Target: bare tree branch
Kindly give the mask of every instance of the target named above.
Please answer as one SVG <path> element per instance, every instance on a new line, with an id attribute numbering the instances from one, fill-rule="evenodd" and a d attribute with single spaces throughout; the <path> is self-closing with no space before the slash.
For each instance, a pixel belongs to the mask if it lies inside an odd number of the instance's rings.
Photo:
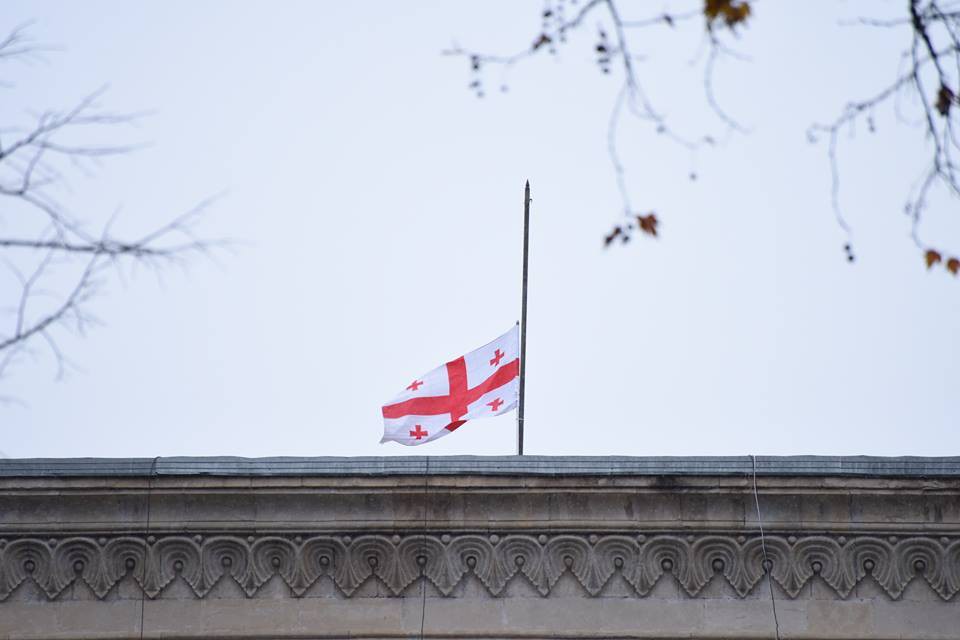
<path id="1" fill-rule="evenodd" d="M 923 251 L 928 268 L 941 262 L 956 276 L 960 270 L 960 260 L 951 256 L 944 261 L 940 250 L 931 247 L 921 239 L 920 227 L 931 190 L 940 185 L 953 198 L 960 198 L 960 176 L 954 156 L 960 149 L 957 136 L 957 90 L 960 74 L 960 11 L 945 10 L 942 0 L 907 0 L 907 16 L 895 19 L 876 19 L 864 17 L 843 23 L 876 28 L 894 29 L 905 27 L 910 29 L 910 44 L 901 54 L 906 66 L 891 83 L 869 98 L 847 104 L 839 116 L 830 123 L 810 125 L 807 136 L 815 142 L 821 134 L 827 136 L 831 181 L 831 205 L 838 224 L 848 238 L 845 249 L 849 261 L 853 261 L 854 257 L 851 244 L 852 230 L 840 208 L 840 174 L 838 158 L 838 142 L 840 131 L 851 130 L 861 118 L 866 119 L 869 130 L 875 131 L 873 112 L 892 99 L 898 120 L 905 122 L 898 98 L 903 93 L 913 94 L 920 104 L 920 126 L 931 147 L 928 163 L 908 197 L 904 209 L 911 220 L 910 236 L 917 247 Z"/>
<path id="2" fill-rule="evenodd" d="M 32 23 L 26 22 L 13 28 L 0 42 L 0 61 L 15 59 L 22 59 L 33 55 L 44 49 L 34 42 L 29 38 L 28 30 Z"/>
<path id="3" fill-rule="evenodd" d="M 623 79 L 623 84 L 613 103 L 607 129 L 607 144 L 609 157 L 623 205 L 623 222 L 617 224 L 605 240 L 606 247 L 616 239 L 627 243 L 637 229 L 655 237 L 656 219 L 652 214 L 640 214 L 632 207 L 626 176 L 627 171 L 618 151 L 617 140 L 620 121 L 627 114 L 652 126 L 655 132 L 694 153 L 704 145 L 714 145 L 714 138 L 706 134 L 693 141 L 678 133 L 668 124 L 664 115 L 655 108 L 641 81 L 634 60 L 638 58 L 631 50 L 631 35 L 645 28 L 675 28 L 684 24 L 695 24 L 698 17 L 703 20 L 709 54 L 704 63 L 704 92 L 707 105 L 729 130 L 743 133 L 748 131 L 721 108 L 714 95 L 713 76 L 716 60 L 733 53 L 721 43 L 720 30 L 732 31 L 745 22 L 750 12 L 748 2 L 733 0 L 706 0 L 703 8 L 661 13 L 648 18 L 626 19 L 617 0 L 590 0 L 577 8 L 568 0 L 549 0 L 542 14 L 542 27 L 529 47 L 511 55 L 489 54 L 457 47 L 444 51 L 444 55 L 468 58 L 472 76 L 469 86 L 479 98 L 486 95 L 482 72 L 489 67 L 501 67 L 501 88 L 506 91 L 506 73 L 519 62 L 544 53 L 553 55 L 566 43 L 569 32 L 584 28 L 588 17 L 596 17 L 599 23 L 610 25 L 610 34 L 604 26 L 598 27 L 596 43 L 594 47 L 597 65 L 602 73 L 611 74 L 617 64 Z M 572 17 L 567 17 L 567 8 L 575 8 Z M 691 180 L 697 176 L 690 171 Z"/>
<path id="4" fill-rule="evenodd" d="M 9 312 L 9 328 L 4 330 L 4 315 L 0 314 L 0 378 L 20 355 L 31 351 L 31 345 L 45 345 L 57 365 L 58 377 L 62 376 L 69 362 L 57 340 L 64 331 L 82 333 L 96 320 L 89 310 L 90 302 L 105 285 L 106 269 L 124 262 L 157 266 L 169 261 L 180 262 L 192 254 L 204 253 L 228 243 L 197 237 L 193 227 L 212 201 L 208 200 L 133 240 L 112 236 L 110 222 L 96 235 L 53 194 L 66 178 L 61 166 L 84 169 L 83 163 L 136 150 L 137 145 L 103 145 L 80 142 L 93 129 L 133 123 L 143 114 L 120 114 L 104 111 L 98 104 L 105 90 L 101 89 L 80 100 L 73 108 L 61 112 L 49 110 L 37 114 L 33 126 L 3 129 L 0 138 L 0 219 L 11 223 L 16 231 L 0 237 L 0 253 L 21 289 Z M 31 55 L 37 50 L 27 36 L 25 27 L 18 28 L 0 42 L 0 61 Z M 30 265 L 27 277 L 18 265 Z"/>
<path id="5" fill-rule="evenodd" d="M 935 190 L 960 200 L 960 138 L 958 118 L 960 104 L 960 3 L 956 0 L 902 0 L 906 10 L 901 16 L 878 18 L 865 16 L 843 21 L 842 25 L 906 31 L 910 38 L 901 56 L 902 66 L 891 83 L 866 99 L 849 102 L 832 122 L 812 124 L 807 131 L 812 143 L 825 136 L 830 170 L 830 202 L 837 224 L 847 237 L 844 247 L 848 261 L 855 261 L 852 244 L 853 229 L 841 207 L 840 132 L 850 131 L 862 120 L 871 132 L 876 131 L 875 111 L 889 102 L 899 123 L 920 127 L 930 148 L 928 160 L 907 197 L 905 210 L 910 218 L 910 234 L 917 247 L 921 249 L 928 267 L 942 263 L 953 275 L 960 275 L 960 257 L 945 255 L 922 239 L 921 224 Z M 605 75 L 618 71 L 624 81 L 613 102 L 607 128 L 607 150 L 626 217 L 603 239 L 606 247 L 617 240 L 628 243 L 634 230 L 654 235 L 658 221 L 653 213 L 638 214 L 631 204 L 626 167 L 617 141 L 623 116 L 632 116 L 653 126 L 657 132 L 694 153 L 701 146 L 715 143 L 710 135 L 691 140 L 673 131 L 641 85 L 630 34 L 649 28 L 677 28 L 682 24 L 702 24 L 705 28 L 701 48 L 694 60 L 702 60 L 704 96 L 707 105 L 729 132 L 750 132 L 721 106 L 714 91 L 715 66 L 722 57 L 744 58 L 729 47 L 723 38 L 738 35 L 738 29 L 749 20 L 755 0 L 695 0 L 695 8 L 668 10 L 645 18 L 623 17 L 623 0 L 591 0 L 580 5 L 570 0 L 548 0 L 542 15 L 542 27 L 528 48 L 507 56 L 488 54 L 456 47 L 443 53 L 470 60 L 472 90 L 481 97 L 485 94 L 483 70 L 499 66 L 504 74 L 515 64 L 543 53 L 555 54 L 573 30 L 583 29 L 591 16 L 599 23 L 595 48 L 596 64 Z M 919 118 L 915 125 L 906 115 L 900 98 L 906 94 L 919 104 Z"/>

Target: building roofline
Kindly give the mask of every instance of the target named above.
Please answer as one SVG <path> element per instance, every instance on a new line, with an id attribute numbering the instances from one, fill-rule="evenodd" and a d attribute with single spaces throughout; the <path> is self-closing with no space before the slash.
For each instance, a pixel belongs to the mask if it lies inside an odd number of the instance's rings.
<path id="1" fill-rule="evenodd" d="M 608 456 L 406 456 L 362 457 L 276 457 L 250 458 L 226 457 L 89 458 L 44 458 L 0 459 L 0 478 L 198 476 L 239 477 L 248 476 L 271 477 L 309 476 L 445 476 L 456 475 L 553 477 L 558 476 L 742 476 L 754 473 L 754 459 L 749 456 L 642 457 Z M 892 477 L 960 477 L 960 457 L 793 456 L 755 456 L 756 474 L 762 476 Z"/>

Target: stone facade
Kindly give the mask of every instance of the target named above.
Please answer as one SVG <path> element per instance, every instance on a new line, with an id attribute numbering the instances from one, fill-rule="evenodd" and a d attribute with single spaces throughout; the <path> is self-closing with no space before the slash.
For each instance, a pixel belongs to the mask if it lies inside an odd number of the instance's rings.
<path id="1" fill-rule="evenodd" d="M 366 638 L 776 638 L 960 638 L 960 458 L 458 458 L 39 460 L 0 460 L 0 638 Z"/>

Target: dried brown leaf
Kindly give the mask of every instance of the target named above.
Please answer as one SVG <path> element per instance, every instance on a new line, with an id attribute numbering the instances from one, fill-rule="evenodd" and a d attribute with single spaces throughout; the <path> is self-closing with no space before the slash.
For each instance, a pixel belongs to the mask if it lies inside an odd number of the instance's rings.
<path id="1" fill-rule="evenodd" d="M 955 100 L 955 95 L 951 89 L 945 85 L 941 85 L 937 95 L 936 108 L 941 115 L 945 117 L 949 115 L 950 108 Z"/>
<path id="2" fill-rule="evenodd" d="M 659 222 L 654 212 L 645 216 L 639 215 L 636 216 L 640 229 L 644 232 L 652 236 L 657 237 L 657 227 Z"/>
<path id="3" fill-rule="evenodd" d="M 718 19 L 723 19 L 724 23 L 731 29 L 740 24 L 744 23 L 751 14 L 751 7 L 748 1 L 722 0 L 704 0 L 704 12 L 709 28 Z"/>

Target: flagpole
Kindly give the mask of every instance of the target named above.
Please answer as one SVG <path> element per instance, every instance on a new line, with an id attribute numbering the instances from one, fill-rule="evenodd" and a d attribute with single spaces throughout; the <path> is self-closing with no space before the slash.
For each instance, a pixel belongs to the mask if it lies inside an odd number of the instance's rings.
<path id="1" fill-rule="evenodd" d="M 524 428 L 525 376 L 525 369 L 526 359 L 525 355 L 526 341 L 527 315 L 528 256 L 529 232 L 530 196 L 530 185 L 528 179 L 525 186 L 523 237 L 522 270 L 522 289 L 520 335 L 519 399 L 517 412 L 518 434 L 517 448 L 519 457 L 523 455 Z"/>

